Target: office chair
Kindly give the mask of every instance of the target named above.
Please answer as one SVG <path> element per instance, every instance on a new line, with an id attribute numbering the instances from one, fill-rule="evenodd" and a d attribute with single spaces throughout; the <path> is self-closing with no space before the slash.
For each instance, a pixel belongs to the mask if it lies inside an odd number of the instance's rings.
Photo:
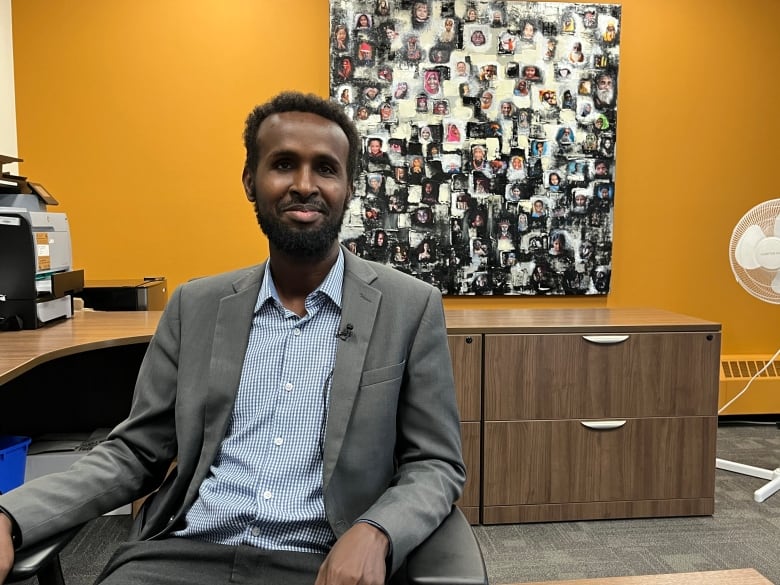
<path id="1" fill-rule="evenodd" d="M 395 575 L 391 583 L 399 585 L 487 585 L 488 581 L 481 551 L 472 530 L 465 517 L 456 506 L 435 532 L 409 555 L 405 567 L 398 571 L 406 574 Z M 12 571 L 7 578 L 6 583 L 16 583 L 37 576 L 39 585 L 65 585 L 58 555 L 82 527 L 79 526 L 33 546 L 17 551 Z"/>

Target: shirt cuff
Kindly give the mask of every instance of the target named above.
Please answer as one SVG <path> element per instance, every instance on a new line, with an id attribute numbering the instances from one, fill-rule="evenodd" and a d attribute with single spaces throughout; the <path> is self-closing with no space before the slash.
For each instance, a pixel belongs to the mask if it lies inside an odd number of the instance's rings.
<path id="1" fill-rule="evenodd" d="M 386 536 L 388 543 L 388 549 L 386 557 L 386 574 L 389 578 L 392 565 L 393 567 L 392 560 L 393 548 L 392 541 L 387 531 L 379 524 L 372 520 L 368 519 L 358 519 L 354 524 L 361 523 L 366 523 L 376 528 L 382 532 Z"/>
<path id="2" fill-rule="evenodd" d="M 8 517 L 11 523 L 12 527 L 12 543 L 15 551 L 20 549 L 22 545 L 22 536 L 20 528 L 13 515 L 0 505 L 0 513 Z"/>

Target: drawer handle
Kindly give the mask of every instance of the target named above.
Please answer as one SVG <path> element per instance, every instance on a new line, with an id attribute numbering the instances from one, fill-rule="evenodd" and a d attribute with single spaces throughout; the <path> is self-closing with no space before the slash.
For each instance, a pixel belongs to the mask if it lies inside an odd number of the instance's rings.
<path id="1" fill-rule="evenodd" d="M 581 421 L 581 424 L 586 427 L 595 430 L 610 430 L 619 428 L 625 425 L 626 420 L 607 420 L 605 421 Z"/>
<path id="2" fill-rule="evenodd" d="M 621 343 L 629 339 L 630 335 L 587 335 L 582 337 L 589 342 L 599 344 L 616 344 Z"/>

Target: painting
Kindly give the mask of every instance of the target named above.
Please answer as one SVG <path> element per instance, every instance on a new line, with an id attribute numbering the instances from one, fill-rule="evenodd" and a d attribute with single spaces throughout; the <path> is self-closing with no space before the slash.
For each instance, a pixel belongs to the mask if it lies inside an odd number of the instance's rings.
<path id="1" fill-rule="evenodd" d="M 617 133 L 619 51 L 622 29 L 620 5 L 548 2 L 436 0 L 330 0 L 330 93 L 356 123 L 362 140 L 361 171 L 339 237 L 352 253 L 393 267 L 434 285 L 447 295 L 606 295 L 611 281 Z"/>

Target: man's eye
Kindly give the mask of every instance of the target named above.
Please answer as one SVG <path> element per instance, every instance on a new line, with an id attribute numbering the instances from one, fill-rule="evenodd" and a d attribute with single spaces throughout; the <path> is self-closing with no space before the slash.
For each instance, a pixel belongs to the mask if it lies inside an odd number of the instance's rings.
<path id="1" fill-rule="evenodd" d="M 332 166 L 328 165 L 321 165 L 320 169 L 320 173 L 321 172 L 325 174 L 330 174 L 335 173 L 335 171 Z"/>
<path id="2" fill-rule="evenodd" d="M 274 165 L 275 168 L 286 170 L 290 169 L 292 166 L 289 160 L 278 160 Z"/>

